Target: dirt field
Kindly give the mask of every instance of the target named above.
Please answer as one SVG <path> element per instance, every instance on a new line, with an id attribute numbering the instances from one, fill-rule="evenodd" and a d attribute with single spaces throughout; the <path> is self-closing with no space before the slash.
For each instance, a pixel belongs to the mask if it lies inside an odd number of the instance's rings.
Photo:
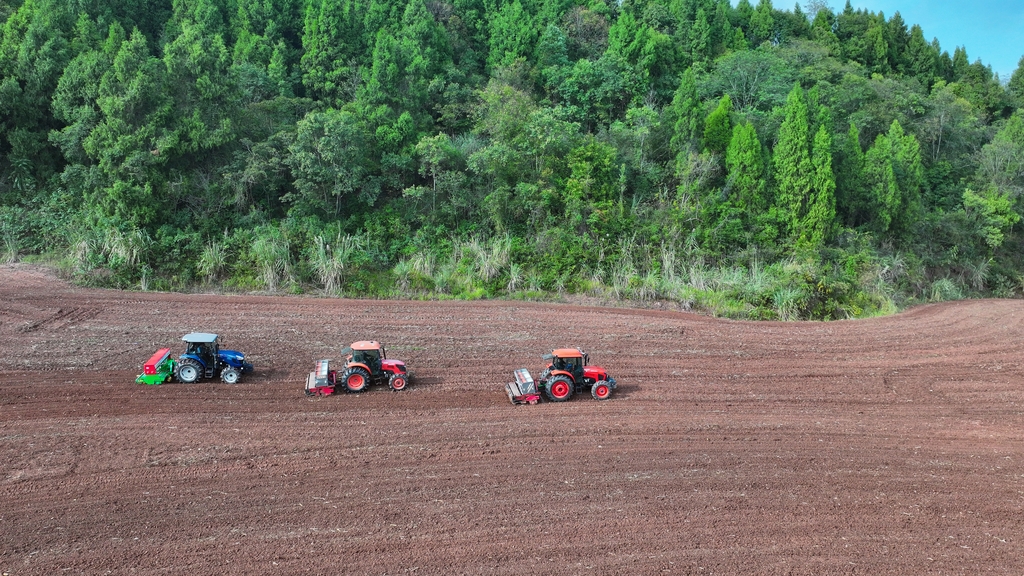
<path id="1" fill-rule="evenodd" d="M 759 323 L 724 321 L 679 312 L 503 302 L 421 302 L 139 293 L 76 288 L 35 267 L 0 266 L 0 572 L 7 575 L 110 574 L 218 575 L 223 574 L 1024 574 L 1024 301 L 987 300 L 925 306 L 891 318 L 823 323 Z M 541 354 L 555 347 L 579 345 L 621 383 L 606 403 L 580 394 L 568 403 L 513 407 L 501 391 L 515 367 L 542 368 Z M 316 358 L 329 358 L 351 340 L 381 339 L 416 375 L 407 391 L 396 393 L 379 387 L 362 394 L 307 399 L 301 387 Z M 160 346 L 181 353 L 180 336 L 193 330 L 219 333 L 226 347 L 244 351 L 257 368 L 235 385 L 211 382 L 146 386 L 133 383 L 145 360 Z"/>

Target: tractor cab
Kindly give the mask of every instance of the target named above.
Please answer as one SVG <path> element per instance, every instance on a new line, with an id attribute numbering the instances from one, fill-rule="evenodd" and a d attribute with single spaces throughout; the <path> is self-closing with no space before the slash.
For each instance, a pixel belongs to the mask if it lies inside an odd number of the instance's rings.
<path id="1" fill-rule="evenodd" d="M 214 371 L 217 367 L 217 361 L 219 349 L 218 337 L 216 334 L 204 333 L 191 333 L 181 337 L 186 344 L 186 350 L 182 358 L 187 357 L 191 357 L 200 361 L 205 372 L 204 377 L 209 378 L 214 376 Z"/>
<path id="2" fill-rule="evenodd" d="M 557 349 L 543 357 L 549 362 L 548 372 L 553 375 L 561 373 L 571 376 L 574 382 L 581 382 L 584 376 L 584 366 L 589 363 L 589 358 L 586 353 L 578 349 Z"/>
<path id="3" fill-rule="evenodd" d="M 386 358 L 386 353 L 383 347 L 379 342 L 373 341 L 360 341 L 352 344 L 347 355 L 352 355 L 348 365 L 363 365 L 369 370 L 372 375 L 376 375 L 380 373 L 383 359 Z"/>

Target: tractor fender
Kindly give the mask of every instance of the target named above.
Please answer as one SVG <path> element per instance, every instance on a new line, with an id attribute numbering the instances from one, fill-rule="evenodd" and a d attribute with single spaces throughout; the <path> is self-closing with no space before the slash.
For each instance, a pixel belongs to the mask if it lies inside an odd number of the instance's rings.
<path id="1" fill-rule="evenodd" d="M 575 385 L 575 379 L 571 373 L 567 371 L 561 370 L 551 370 L 548 374 L 548 379 L 552 378 L 556 376 L 567 376 Z"/>
<path id="2" fill-rule="evenodd" d="M 373 373 L 369 366 L 364 363 L 354 362 L 349 362 L 345 368 L 348 369 L 358 367 L 362 368 L 368 372 L 372 377 Z"/>
<path id="3" fill-rule="evenodd" d="M 200 364 L 204 369 L 207 368 L 206 364 L 198 355 L 192 354 L 182 354 L 179 358 L 179 364 L 181 360 L 190 359 L 194 360 Z"/>

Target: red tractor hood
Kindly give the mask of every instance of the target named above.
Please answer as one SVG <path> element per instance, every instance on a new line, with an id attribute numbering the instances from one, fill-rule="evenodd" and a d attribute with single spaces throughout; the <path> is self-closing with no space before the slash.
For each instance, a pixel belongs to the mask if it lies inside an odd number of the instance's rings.
<path id="1" fill-rule="evenodd" d="M 386 359 L 381 361 L 381 365 L 383 370 L 395 373 L 406 373 L 405 362 L 398 360 L 394 360 Z"/>

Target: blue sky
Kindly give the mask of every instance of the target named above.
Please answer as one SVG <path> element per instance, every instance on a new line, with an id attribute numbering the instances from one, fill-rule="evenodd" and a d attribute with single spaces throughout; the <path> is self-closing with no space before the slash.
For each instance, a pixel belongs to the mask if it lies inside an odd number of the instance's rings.
<path id="1" fill-rule="evenodd" d="M 979 58 L 997 72 L 1002 80 L 1006 81 L 1016 68 L 1021 57 L 1024 53 L 1024 0 L 975 0 L 965 2 L 961 0 L 850 0 L 854 9 L 863 8 L 875 12 L 882 11 L 888 20 L 898 10 L 909 28 L 914 24 L 921 25 L 926 41 L 937 37 L 943 50 L 952 54 L 956 46 L 964 46 L 972 63 Z M 792 10 L 792 6 L 785 0 L 774 0 L 773 5 L 778 9 Z M 834 11 L 841 11 L 845 5 L 845 0 L 828 0 Z M 807 3 L 801 2 L 802 7 Z"/>

